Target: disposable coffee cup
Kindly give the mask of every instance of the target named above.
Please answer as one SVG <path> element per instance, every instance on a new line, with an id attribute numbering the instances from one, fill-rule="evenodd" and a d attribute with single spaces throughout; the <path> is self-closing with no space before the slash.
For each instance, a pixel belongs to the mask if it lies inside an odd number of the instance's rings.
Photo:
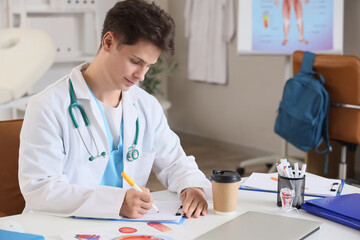
<path id="1" fill-rule="evenodd" d="M 213 198 L 214 210 L 216 214 L 225 215 L 234 213 L 236 209 L 239 189 L 241 177 L 237 172 L 228 170 L 213 170 L 210 179 L 212 183 L 212 192 Z"/>

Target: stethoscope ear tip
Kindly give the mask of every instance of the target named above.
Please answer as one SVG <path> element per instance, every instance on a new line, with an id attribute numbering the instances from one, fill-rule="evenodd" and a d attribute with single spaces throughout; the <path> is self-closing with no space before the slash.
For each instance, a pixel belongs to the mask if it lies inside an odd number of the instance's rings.
<path id="1" fill-rule="evenodd" d="M 93 161 L 94 159 L 94 157 L 92 155 L 90 158 L 89 156 L 89 161 Z"/>
<path id="2" fill-rule="evenodd" d="M 101 155 L 101 156 L 105 157 L 106 156 L 106 152 L 102 152 Z"/>

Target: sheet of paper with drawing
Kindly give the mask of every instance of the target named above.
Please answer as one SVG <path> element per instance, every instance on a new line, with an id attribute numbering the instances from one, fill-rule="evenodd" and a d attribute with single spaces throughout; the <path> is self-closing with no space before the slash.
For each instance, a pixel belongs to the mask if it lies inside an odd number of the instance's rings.
<path id="1" fill-rule="evenodd" d="M 156 239 L 173 240 L 174 231 L 170 227 L 168 231 L 161 231 L 148 225 L 148 223 L 138 222 L 120 222 L 116 221 L 106 225 L 108 226 L 85 228 L 72 230 L 58 234 L 62 240 L 86 240 L 90 239 L 95 240 L 106 240 L 143 239 Z"/>
<path id="2" fill-rule="evenodd" d="M 341 180 L 337 179 L 331 179 L 313 175 L 307 174 L 305 181 L 305 195 L 310 196 L 320 196 L 324 197 L 331 196 L 335 196 L 340 194 L 342 186 Z M 257 173 L 253 172 L 248 178 L 240 187 L 240 189 L 245 190 L 255 190 L 273 192 L 277 192 L 277 183 L 276 179 L 279 173 Z"/>

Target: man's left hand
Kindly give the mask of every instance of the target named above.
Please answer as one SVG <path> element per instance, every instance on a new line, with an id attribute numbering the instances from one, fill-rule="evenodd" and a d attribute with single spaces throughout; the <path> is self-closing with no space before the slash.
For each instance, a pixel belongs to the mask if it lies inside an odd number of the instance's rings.
<path id="1" fill-rule="evenodd" d="M 201 188 L 196 188 L 192 187 L 194 188 L 187 188 L 183 190 L 180 196 L 180 198 L 182 202 L 182 209 L 187 218 L 191 218 L 191 216 L 193 216 L 197 219 L 200 215 L 205 216 L 207 213 L 208 205 L 205 196 L 204 190 Z"/>

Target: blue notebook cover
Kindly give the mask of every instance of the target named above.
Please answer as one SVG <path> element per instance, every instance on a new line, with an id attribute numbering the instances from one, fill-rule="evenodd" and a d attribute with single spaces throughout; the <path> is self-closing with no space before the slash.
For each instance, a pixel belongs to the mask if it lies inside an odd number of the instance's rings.
<path id="1" fill-rule="evenodd" d="M 45 240 L 45 238 L 43 236 L 39 235 L 24 233 L 16 232 L 12 231 L 2 230 L 0 228 L 0 239 L 22 240 Z"/>
<path id="2" fill-rule="evenodd" d="M 348 226 L 356 229 L 360 230 L 360 209 L 359 205 L 360 201 L 360 194 L 356 193 L 357 194 L 350 194 L 339 196 L 318 199 L 310 200 L 306 201 L 301 207 L 301 209 L 320 216 L 327 218 L 331 220 Z"/>

